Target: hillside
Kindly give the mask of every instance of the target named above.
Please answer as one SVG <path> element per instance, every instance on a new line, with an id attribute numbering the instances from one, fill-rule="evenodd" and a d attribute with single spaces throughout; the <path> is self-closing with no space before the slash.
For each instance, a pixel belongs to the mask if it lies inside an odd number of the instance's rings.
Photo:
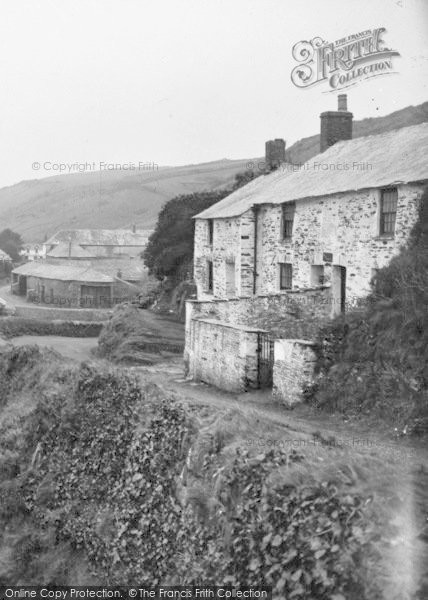
<path id="1" fill-rule="evenodd" d="M 231 187 L 236 174 L 245 170 L 249 159 L 233 160 L 224 160 L 178 167 L 162 167 L 154 171 L 109 171 L 68 174 L 26 181 L 0 189 L 0 229 L 8 227 L 20 233 L 25 241 L 42 241 L 45 235 L 53 235 L 59 228 L 87 228 L 96 227 L 109 228 L 126 227 L 135 222 L 139 228 L 153 229 L 160 209 L 166 201 L 180 194 L 187 194 L 198 191 Z M 354 137 L 385 132 L 397 128 L 428 121 L 428 101 L 416 107 L 411 106 L 382 117 L 354 121 Z M 287 159 L 294 163 L 304 162 L 319 152 L 319 134 L 298 141 L 287 150 Z"/>
<path id="2" fill-rule="evenodd" d="M 62 228 L 108 228 L 127 227 L 135 222 L 140 229 L 152 229 L 157 221 L 157 215 L 164 202 L 179 194 L 231 186 L 237 173 L 245 170 L 247 160 L 221 160 L 213 162 L 179 167 L 162 167 L 153 171 L 108 171 L 59 175 L 41 179 L 24 181 L 17 184 L 0 189 L 0 229 L 8 227 L 20 233 L 26 242 L 43 241 L 45 235 L 50 236 Z"/>

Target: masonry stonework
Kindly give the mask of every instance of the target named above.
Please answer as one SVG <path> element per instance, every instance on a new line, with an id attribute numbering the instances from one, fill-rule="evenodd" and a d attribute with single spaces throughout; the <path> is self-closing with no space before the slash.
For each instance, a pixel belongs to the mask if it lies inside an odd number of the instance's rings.
<path id="1" fill-rule="evenodd" d="M 187 373 L 192 379 L 209 383 L 231 392 L 241 392 L 258 386 L 257 350 L 258 330 L 211 319 L 195 318 L 191 322 L 191 327 L 186 328 L 186 341 L 185 360 Z"/>
<path id="2" fill-rule="evenodd" d="M 315 344 L 311 341 L 295 339 L 275 339 L 274 352 L 273 383 L 273 397 L 285 406 L 289 408 L 302 401 L 302 394 L 305 387 L 313 380 L 316 357 L 314 350 Z"/>
<path id="3" fill-rule="evenodd" d="M 257 215 L 253 209 L 234 219 L 214 219 L 214 237 L 212 247 L 208 243 L 208 229 L 207 220 L 196 219 L 195 250 L 195 278 L 200 299 L 218 298 L 225 299 L 232 296 L 226 293 L 226 261 L 235 262 L 235 297 L 258 295 L 288 293 L 280 290 L 279 267 L 281 262 L 292 263 L 292 288 L 303 290 L 314 285 L 313 279 L 318 270 L 312 267 L 322 267 L 323 285 L 331 285 L 333 266 L 346 268 L 346 297 L 350 303 L 369 294 L 373 271 L 387 265 L 393 256 L 397 254 L 408 238 L 410 231 L 417 219 L 419 202 L 423 189 L 423 185 L 398 185 L 398 196 L 395 235 L 391 237 L 379 236 L 380 206 L 380 190 L 374 189 L 336 194 L 319 198 L 312 198 L 296 202 L 292 240 L 283 240 L 281 236 L 282 209 L 280 204 L 258 206 Z M 207 260 L 213 260 L 214 289 L 212 294 L 207 294 Z"/>

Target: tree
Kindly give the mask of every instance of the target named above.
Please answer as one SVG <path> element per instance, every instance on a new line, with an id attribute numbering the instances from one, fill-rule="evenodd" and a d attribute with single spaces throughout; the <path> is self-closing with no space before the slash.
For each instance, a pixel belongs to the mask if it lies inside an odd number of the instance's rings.
<path id="1" fill-rule="evenodd" d="M 24 243 L 20 235 L 8 228 L 3 230 L 0 234 L 0 249 L 7 253 L 11 258 L 15 261 L 19 260 L 19 253 Z"/>
<path id="2" fill-rule="evenodd" d="M 194 221 L 192 217 L 224 198 L 231 191 L 224 191 L 204 192 L 176 196 L 165 204 L 159 213 L 158 220 L 155 230 L 149 239 L 148 244 L 142 255 L 145 263 L 150 273 L 161 279 L 166 276 L 175 276 L 181 267 L 191 263 L 193 255 Z"/>
<path id="3" fill-rule="evenodd" d="M 235 190 L 258 176 L 252 170 L 236 174 L 233 186 L 229 189 L 217 191 L 208 191 L 176 196 L 167 202 L 160 211 L 157 224 L 155 230 L 149 239 L 148 245 L 142 254 L 145 263 L 150 273 L 161 279 L 166 276 L 177 277 L 181 270 L 189 269 L 193 259 L 194 235 L 194 216 L 218 202 Z"/>

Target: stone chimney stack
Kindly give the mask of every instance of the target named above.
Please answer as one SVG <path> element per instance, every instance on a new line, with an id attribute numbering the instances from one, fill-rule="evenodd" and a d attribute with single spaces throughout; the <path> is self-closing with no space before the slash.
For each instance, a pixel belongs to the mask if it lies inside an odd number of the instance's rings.
<path id="1" fill-rule="evenodd" d="M 352 139 L 352 126 L 353 114 L 347 111 L 347 94 L 339 94 L 338 99 L 338 111 L 329 111 L 321 113 L 320 152 L 324 152 L 329 147 L 339 141 Z"/>
<path id="2" fill-rule="evenodd" d="M 265 157 L 266 169 L 270 171 L 275 169 L 279 167 L 279 165 L 285 162 L 285 149 L 286 145 L 285 140 L 278 138 L 274 140 L 267 141 L 265 145 Z"/>

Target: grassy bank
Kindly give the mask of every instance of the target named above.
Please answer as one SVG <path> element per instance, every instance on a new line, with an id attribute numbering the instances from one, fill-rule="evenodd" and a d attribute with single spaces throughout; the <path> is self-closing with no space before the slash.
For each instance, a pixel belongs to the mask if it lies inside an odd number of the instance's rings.
<path id="1" fill-rule="evenodd" d="M 425 193 L 421 207 L 419 220 L 412 232 L 408 245 L 384 268 L 379 271 L 373 283 L 373 291 L 364 306 L 348 313 L 320 331 L 318 343 L 318 375 L 315 385 L 307 392 L 310 402 L 323 409 L 343 412 L 350 415 L 372 415 L 374 419 L 380 418 L 396 426 L 400 431 L 420 433 L 428 433 L 428 197 Z"/>
<path id="2" fill-rule="evenodd" d="M 25 347 L 0 352 L 0 502 L 0 584 L 120 584 L 149 583 L 177 584 L 206 583 L 274 586 L 276 598 L 355 600 L 380 600 L 384 587 L 388 598 L 403 599 L 408 592 L 415 598 L 422 555 L 408 518 L 405 531 L 397 518 L 406 510 L 412 475 L 402 460 L 391 460 L 387 467 L 370 452 L 360 453 L 353 448 L 319 444 L 304 435 L 296 447 L 295 433 L 232 410 L 220 412 L 208 408 L 187 410 L 152 384 L 137 382 L 121 371 L 83 364 L 79 366 L 63 361 L 56 353 Z M 394 541 L 404 534 L 412 540 L 412 578 L 407 575 L 409 564 L 398 551 Z"/>
<path id="3" fill-rule="evenodd" d="M 123 363 L 144 364 L 154 362 L 156 355 L 161 356 L 163 354 L 181 354 L 184 349 L 184 326 L 175 319 L 153 313 L 144 309 L 140 309 L 133 305 L 120 305 L 115 308 L 112 318 L 103 327 L 98 340 L 98 349 L 99 355 L 117 363 Z"/>

